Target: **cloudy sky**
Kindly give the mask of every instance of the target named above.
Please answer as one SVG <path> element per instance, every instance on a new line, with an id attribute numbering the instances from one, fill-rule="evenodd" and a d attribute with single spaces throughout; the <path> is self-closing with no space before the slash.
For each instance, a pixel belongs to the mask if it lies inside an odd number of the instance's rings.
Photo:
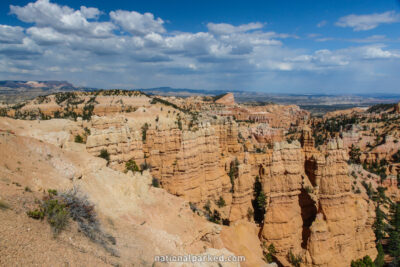
<path id="1" fill-rule="evenodd" d="M 355 93 L 400 93 L 400 5 L 398 1 L 354 0 L 317 1 L 313 0 L 284 1 L 188 0 L 105 1 L 83 0 L 39 0 L 35 1 L 13 0 L 2 0 L 0 4 L 0 80 L 68 80 L 76 85 L 104 88 L 146 88 L 164 86 L 180 88 L 235 90 L 293 93 L 344 94 Z"/>

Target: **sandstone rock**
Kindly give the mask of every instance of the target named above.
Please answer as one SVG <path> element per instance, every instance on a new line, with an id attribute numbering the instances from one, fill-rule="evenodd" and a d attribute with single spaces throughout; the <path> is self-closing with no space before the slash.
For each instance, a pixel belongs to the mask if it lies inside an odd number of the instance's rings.
<path id="1" fill-rule="evenodd" d="M 220 98 L 215 101 L 215 103 L 216 103 L 229 106 L 234 105 L 235 105 L 234 95 L 232 93 L 228 93 L 226 94 Z"/>
<path id="2" fill-rule="evenodd" d="M 374 207 L 360 195 L 352 194 L 348 165 L 348 143 L 356 141 L 356 136 L 343 134 L 345 140 L 334 138 L 325 146 L 315 149 L 312 131 L 305 123 L 309 114 L 296 106 L 269 105 L 263 106 L 237 106 L 231 93 L 219 99 L 219 105 L 200 99 L 164 98 L 170 105 L 150 104 L 150 98 L 143 96 L 132 97 L 113 95 L 103 95 L 96 97 L 94 113 L 102 116 L 92 116 L 91 121 L 71 121 L 57 120 L 53 131 L 48 129 L 49 122 L 16 122 L 8 119 L 0 122 L 0 127 L 35 138 L 62 146 L 65 153 L 82 154 L 79 164 L 70 160 L 49 159 L 47 163 L 55 174 L 63 178 L 63 183 L 78 183 L 91 195 L 105 215 L 129 224 L 141 225 L 140 219 L 147 218 L 146 223 L 133 231 L 139 235 L 143 232 L 161 242 L 155 246 L 159 251 L 202 251 L 203 244 L 218 250 L 227 247 L 238 255 L 242 251 L 251 258 L 251 266 L 261 266 L 262 249 L 260 244 L 275 244 L 278 262 L 286 267 L 288 251 L 302 257 L 304 266 L 348 266 L 352 260 L 368 255 L 373 258 L 376 254 L 372 226 L 374 218 Z M 191 212 L 186 202 L 185 210 L 191 215 L 183 213 L 179 218 L 176 205 L 182 205 L 182 200 L 174 196 L 182 198 L 201 209 L 210 201 L 211 210 L 219 210 L 222 219 L 228 219 L 231 225 L 225 226 L 205 223 L 204 219 Z M 266 198 L 266 211 L 263 222 L 258 227 L 248 215 L 253 208 L 255 176 L 259 176 Z M 143 162 L 152 167 L 147 171 L 123 174 L 114 170 L 124 171 L 127 160 L 134 160 L 140 166 Z M 302 129 L 300 141 L 283 142 L 284 135 L 289 129 Z M 396 148 L 389 136 L 388 144 L 375 147 L 369 155 L 376 159 L 389 147 Z M 81 134 L 86 126 L 90 131 L 86 139 L 86 146 L 71 142 L 76 134 Z M 208 115 L 200 119 L 184 110 L 185 107 L 203 111 Z M 106 149 L 110 155 L 109 163 L 97 157 L 102 149 Z M 159 179 L 162 189 L 150 187 L 153 178 Z M 58 107 L 53 100 L 47 103 L 49 112 Z M 232 164 L 238 162 L 235 171 L 231 181 L 229 175 Z M 37 146 L 44 157 L 52 149 Z M 225 201 L 225 207 L 217 207 L 216 202 L 221 196 Z M 39 178 L 34 178 L 35 186 L 46 188 Z M 185 226 L 186 235 L 175 226 L 181 223 Z M 129 107 L 136 107 L 137 111 L 121 114 Z M 387 186 L 397 187 L 392 179 L 387 179 Z M 177 223 L 172 222 L 169 211 L 173 211 Z M 36 102 L 26 110 L 38 109 Z M 28 132 L 23 126 L 36 129 Z M 254 147 L 263 149 L 254 154 Z M 145 130 L 141 127 L 146 123 L 150 126 Z M 264 143 L 275 143 L 271 148 Z M 145 212 L 148 207 L 152 209 L 151 213 Z M 223 239 L 219 238 L 222 227 Z M 90 99 L 84 96 L 85 103 Z M 397 171 L 389 169 L 394 175 Z M 355 134 L 359 129 L 352 129 Z"/>

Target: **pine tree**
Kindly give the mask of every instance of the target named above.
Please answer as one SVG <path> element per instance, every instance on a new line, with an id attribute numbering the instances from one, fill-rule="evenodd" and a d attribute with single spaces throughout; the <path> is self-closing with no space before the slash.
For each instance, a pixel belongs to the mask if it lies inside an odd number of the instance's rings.
<path id="1" fill-rule="evenodd" d="M 396 262 L 399 262 L 400 260 L 400 236 L 398 232 L 394 230 L 395 231 L 391 231 L 389 238 L 388 247 L 389 254 L 393 257 Z"/>
<path id="2" fill-rule="evenodd" d="M 376 220 L 374 224 L 376 240 L 376 242 L 380 242 L 383 239 L 384 235 L 384 224 L 383 219 L 384 221 L 385 216 L 383 212 L 380 208 L 380 207 L 379 203 L 376 209 Z"/>
<path id="3" fill-rule="evenodd" d="M 377 267 L 381 267 L 383 266 L 385 262 L 384 261 L 384 255 L 385 257 L 384 253 L 383 248 L 381 243 L 378 243 L 377 248 L 378 254 L 374 262 L 376 266 Z"/>
<path id="4" fill-rule="evenodd" d="M 391 222 L 394 229 L 398 232 L 400 232 L 400 205 L 399 203 L 395 203 L 397 204 L 394 204 L 394 214 Z"/>
<path id="5" fill-rule="evenodd" d="M 392 264 L 396 266 L 398 266 L 400 262 L 400 204 L 396 203 L 393 208 L 394 212 L 391 222 L 393 228 L 392 229 L 389 234 L 388 249 L 389 254 L 393 257 L 394 257 Z"/>

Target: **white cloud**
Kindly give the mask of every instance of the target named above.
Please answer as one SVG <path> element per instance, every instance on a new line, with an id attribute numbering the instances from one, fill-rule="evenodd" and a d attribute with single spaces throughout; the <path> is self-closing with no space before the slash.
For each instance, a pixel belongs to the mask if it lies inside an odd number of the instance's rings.
<path id="1" fill-rule="evenodd" d="M 22 21 L 30 23 L 34 23 L 37 27 L 50 27 L 60 32 L 67 33 L 72 33 L 83 36 L 92 37 L 98 37 L 98 38 L 111 36 L 111 31 L 115 28 L 113 24 L 109 22 L 89 22 L 86 18 L 94 18 L 99 15 L 99 10 L 95 8 L 87 8 L 82 6 L 80 10 L 74 10 L 67 6 L 61 6 L 57 4 L 50 3 L 49 0 L 37 0 L 36 2 L 27 4 L 28 5 L 22 7 L 18 6 L 10 5 L 10 13 L 16 15 Z"/>
<path id="2" fill-rule="evenodd" d="M 0 54 L 3 54 L 10 58 L 13 58 L 18 60 L 23 59 L 29 58 L 32 56 L 39 55 L 43 53 L 43 49 L 32 40 L 32 39 L 25 37 L 24 39 L 23 37 L 21 44 L 0 44 Z"/>
<path id="3" fill-rule="evenodd" d="M 97 8 L 96 8 L 81 6 L 80 11 L 83 16 L 88 19 L 93 19 L 98 18 L 101 13 Z"/>
<path id="4" fill-rule="evenodd" d="M 396 58 L 400 58 L 400 53 L 398 52 L 383 50 L 381 46 L 367 46 L 362 48 L 362 54 L 365 59 L 383 59 Z"/>
<path id="5" fill-rule="evenodd" d="M 24 30 L 22 27 L 16 26 L 0 25 L 0 43 L 4 43 L 15 44 L 21 43 L 23 38 L 24 38 Z"/>
<path id="6" fill-rule="evenodd" d="M 148 13 L 141 14 L 132 10 L 131 12 L 122 10 L 118 10 L 110 12 L 110 16 L 112 20 L 121 26 L 124 30 L 136 35 L 143 35 L 154 32 L 157 33 L 164 33 L 165 31 L 164 26 L 163 28 L 164 21 L 160 18 L 155 19 L 153 14 Z"/>
<path id="7" fill-rule="evenodd" d="M 398 22 L 400 21 L 400 15 L 393 11 L 388 11 L 383 13 L 377 13 L 366 15 L 357 15 L 353 14 L 339 18 L 339 19 L 336 23 L 337 26 L 342 27 L 351 27 L 355 31 L 364 31 L 373 29 L 377 27 L 381 24 L 388 24 Z"/>
<path id="8" fill-rule="evenodd" d="M 359 43 L 367 43 L 382 42 L 387 40 L 386 36 L 384 35 L 374 35 L 364 38 L 354 38 L 349 40 L 349 41 Z"/>
<path id="9" fill-rule="evenodd" d="M 230 24 L 222 23 L 214 24 L 216 23 L 208 23 L 207 26 L 208 30 L 212 33 L 218 35 L 227 35 L 235 33 L 240 33 L 247 32 L 253 30 L 262 29 L 264 26 L 264 24 L 258 22 L 256 23 L 243 24 L 238 26 L 234 26 Z"/>
<path id="10" fill-rule="evenodd" d="M 309 55 L 300 55 L 292 58 L 288 58 L 285 60 L 289 62 L 300 63 L 310 63 L 307 65 L 302 65 L 298 64 L 296 68 L 304 69 L 330 67 L 338 67 L 350 64 L 349 59 L 351 59 L 344 54 L 336 52 L 333 52 L 327 49 L 323 49 L 321 50 L 316 50 L 313 54 Z"/>
<path id="11" fill-rule="evenodd" d="M 62 34 L 58 32 L 52 28 L 48 27 L 40 28 L 36 27 L 32 27 L 27 29 L 27 32 L 33 40 L 37 43 L 41 45 L 48 45 L 60 43 L 67 42 L 67 41 L 69 37 L 70 36 Z"/>
<path id="12" fill-rule="evenodd" d="M 357 77 L 366 76 L 371 77 L 377 73 L 389 74 L 400 68 L 398 63 L 399 51 L 374 43 L 388 40 L 385 36 L 375 35 L 360 40 L 368 41 L 372 45 L 346 48 L 337 50 L 320 49 L 316 51 L 296 48 L 285 45 L 285 38 L 299 38 L 293 34 L 265 31 L 263 23 L 256 22 L 236 26 L 224 23 L 208 23 L 205 32 L 168 32 L 164 27 L 164 21 L 150 13 L 141 14 L 134 11 L 119 10 L 104 14 L 96 8 L 81 7 L 76 9 L 52 3 L 47 0 L 39 0 L 21 7 L 11 6 L 11 13 L 16 15 L 22 21 L 34 24 L 23 27 L 0 25 L 0 78 L 26 79 L 33 80 L 58 79 L 69 80 L 79 85 L 106 87 L 118 84 L 134 84 L 141 88 L 163 85 L 179 87 L 250 89 L 266 88 L 266 84 L 277 88 L 296 87 L 301 83 L 308 84 L 318 79 L 324 74 L 332 78 L 332 87 L 345 75 Z M 326 41 L 332 39 L 316 34 L 312 34 L 307 37 L 317 41 Z M 336 36 L 337 41 L 357 41 L 341 39 Z M 341 76 L 335 76 L 339 71 Z"/>

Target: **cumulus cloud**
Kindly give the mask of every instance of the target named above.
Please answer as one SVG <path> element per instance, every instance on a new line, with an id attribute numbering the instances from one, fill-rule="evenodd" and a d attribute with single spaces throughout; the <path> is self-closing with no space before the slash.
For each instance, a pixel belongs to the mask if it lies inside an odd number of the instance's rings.
<path id="1" fill-rule="evenodd" d="M 75 10 L 67 6 L 62 6 L 49 2 L 49 0 L 39 0 L 34 3 L 28 3 L 25 7 L 10 5 L 10 13 L 15 15 L 23 22 L 33 23 L 38 27 L 50 27 L 60 32 L 68 33 L 72 33 L 83 36 L 102 37 L 111 36 L 111 31 L 115 28 L 113 24 L 109 22 L 89 22 L 87 18 L 94 18 L 98 16 L 100 12 L 97 8 L 91 8 L 81 7 L 81 10 Z"/>
<path id="2" fill-rule="evenodd" d="M 256 23 L 243 24 L 238 26 L 234 26 L 230 24 L 222 23 L 214 24 L 216 23 L 208 23 L 207 26 L 208 30 L 212 33 L 218 35 L 226 35 L 236 33 L 240 33 L 249 31 L 253 30 L 262 29 L 264 25 L 264 24 L 258 22 Z"/>
<path id="3" fill-rule="evenodd" d="M 296 63 L 309 63 L 305 65 L 298 64 L 296 68 L 305 69 L 310 68 L 333 67 L 337 67 L 344 66 L 349 64 L 349 58 L 345 54 L 331 51 L 327 49 L 320 50 L 316 50 L 313 54 L 309 55 L 300 55 L 293 58 L 287 58 L 286 61 Z"/>
<path id="4" fill-rule="evenodd" d="M 6 56 L 7 57 L 15 59 L 26 59 L 39 55 L 43 53 L 43 49 L 39 46 L 32 40 L 28 38 L 23 38 L 22 43 L 20 44 L 0 44 L 0 54 L 2 54 Z"/>
<path id="5" fill-rule="evenodd" d="M 164 21 L 160 18 L 155 19 L 153 14 L 149 13 L 140 14 L 139 12 L 131 11 L 118 10 L 110 12 L 110 16 L 112 20 L 123 28 L 124 30 L 137 35 L 144 35 L 148 33 L 164 33 L 165 31 L 164 26 L 163 28 Z"/>
<path id="6" fill-rule="evenodd" d="M 93 19 L 98 18 L 101 13 L 97 8 L 81 6 L 80 11 L 83 16 L 88 19 Z"/>
<path id="7" fill-rule="evenodd" d="M 400 15 L 393 11 L 388 11 L 383 13 L 377 13 L 366 15 L 357 15 L 353 14 L 339 18 L 339 19 L 336 23 L 337 26 L 342 27 L 351 27 L 355 31 L 364 31 L 373 29 L 377 27 L 381 24 L 388 24 L 398 22 L 400 21 Z"/>
<path id="8" fill-rule="evenodd" d="M 239 25 L 223 23 L 208 23 L 204 31 L 194 32 L 167 31 L 164 20 L 150 13 L 141 14 L 135 11 L 119 10 L 103 13 L 97 8 L 83 6 L 77 9 L 53 3 L 48 0 L 38 0 L 23 6 L 10 6 L 11 13 L 27 25 L 23 26 L 0 25 L 0 79 L 56 79 L 69 80 L 79 85 L 106 87 L 123 84 L 127 87 L 143 88 L 164 85 L 179 87 L 250 89 L 263 89 L 266 85 L 278 88 L 296 86 L 301 83 L 310 84 L 308 79 L 319 80 L 318 75 L 344 73 L 349 76 L 371 75 L 376 67 L 380 73 L 384 69 L 389 73 L 399 68 L 398 60 L 400 52 L 381 44 L 386 40 L 385 36 L 376 35 L 362 39 L 370 45 L 340 49 L 323 49 L 313 50 L 297 49 L 285 45 L 288 38 L 299 38 L 292 34 L 269 31 L 265 31 L 265 23 L 256 22 Z M 317 41 L 334 40 L 315 34 L 307 36 Z M 342 79 L 333 79 L 332 84 Z M 336 37 L 335 41 L 343 41 Z"/>
<path id="9" fill-rule="evenodd" d="M 21 43 L 23 38 L 24 38 L 24 30 L 22 27 L 16 26 L 0 25 L 0 43 L 16 44 Z"/>
<path id="10" fill-rule="evenodd" d="M 48 27 L 38 28 L 40 27 L 31 27 L 27 29 L 27 32 L 30 36 L 37 44 L 42 45 L 52 45 L 65 42 L 68 40 L 69 36 L 67 35 L 62 34 L 58 32 L 52 28 Z"/>
<path id="11" fill-rule="evenodd" d="M 398 52 L 393 51 L 383 50 L 381 46 L 365 46 L 367 47 L 362 47 L 362 54 L 365 59 L 383 59 L 396 58 L 400 58 L 400 53 Z"/>

